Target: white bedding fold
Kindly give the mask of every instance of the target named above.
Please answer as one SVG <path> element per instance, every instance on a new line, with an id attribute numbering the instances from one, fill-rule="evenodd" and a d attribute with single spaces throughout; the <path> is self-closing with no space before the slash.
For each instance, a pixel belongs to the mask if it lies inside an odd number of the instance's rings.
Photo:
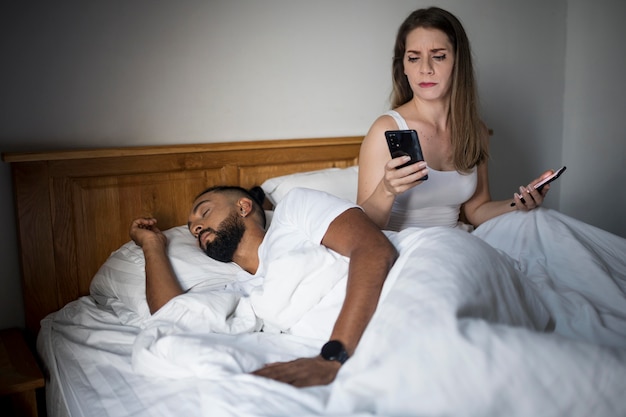
<path id="1" fill-rule="evenodd" d="M 425 322 L 438 323 L 443 320 L 453 323 L 460 317 L 473 317 L 506 324 L 540 329 L 544 328 L 548 318 L 540 302 L 525 289 L 520 274 L 505 257 L 495 256 L 496 251 L 484 242 L 462 231 L 446 228 L 408 230 L 392 238 L 400 251 L 400 256 L 388 277 L 381 302 L 386 303 L 386 295 L 394 290 L 409 297 L 405 300 L 393 300 L 405 307 L 404 318 L 376 315 L 376 320 L 383 322 L 399 320 L 410 328 L 417 323 Z M 207 332 L 234 333 L 232 328 L 213 318 L 218 303 L 214 300 L 208 303 L 206 297 L 198 302 L 192 294 L 175 298 L 152 317 L 137 339 L 133 352 L 133 368 L 141 374 L 177 378 L 193 376 L 209 378 L 221 375 L 225 372 L 249 372 L 268 362 L 293 358 L 302 355 L 302 350 L 282 345 L 288 337 L 281 337 L 280 352 L 273 353 L 271 348 L 278 338 L 273 339 L 266 333 L 262 335 L 243 335 L 233 346 L 233 339 Z M 337 296 L 324 309 L 328 314 L 305 314 L 319 302 L 320 294 L 329 293 L 339 280 L 345 282 L 347 268 L 340 268 L 345 276 L 339 277 L 335 274 L 319 274 L 295 283 L 286 283 L 282 289 L 278 282 L 279 276 L 274 277 L 271 285 L 254 297 L 253 306 L 256 313 L 262 312 L 264 321 L 298 324 L 302 328 L 331 328 L 341 306 L 341 298 Z M 230 317 L 229 312 L 234 309 L 234 303 L 239 300 L 238 310 L 245 310 L 246 323 L 254 323 L 247 298 L 216 292 L 213 296 L 220 300 L 226 300 L 219 317 Z M 324 339 L 311 338 L 309 334 L 296 334 L 310 339 L 308 356 L 317 354 Z M 282 264 L 283 281 L 294 266 Z M 297 297 L 304 306 L 296 307 L 292 302 L 295 292 L 301 294 Z M 285 306 L 284 310 L 277 308 L 258 309 L 257 305 L 270 306 Z M 292 316 L 285 320 L 285 311 L 291 312 Z M 240 332 L 256 329 L 243 327 Z M 264 343 L 269 340 L 269 348 Z"/>
<path id="2" fill-rule="evenodd" d="M 277 331 L 288 332 L 304 317 L 317 307 L 340 281 L 344 289 L 349 264 L 347 258 L 338 255 L 329 257 L 329 251 L 320 246 L 317 251 L 309 247 L 305 249 L 291 251 L 289 255 L 274 261 L 269 265 L 264 278 L 263 285 L 252 290 L 250 296 L 251 302 L 255 312 L 263 321 L 266 331 Z M 335 304 L 335 313 L 323 318 L 316 316 L 318 320 L 312 327 L 320 329 L 315 334 L 329 336 L 343 299 Z"/>
<path id="3" fill-rule="evenodd" d="M 537 292 L 555 320 L 555 332 L 574 339 L 626 348 L 626 240 L 610 233 L 549 209 L 540 208 L 528 213 L 514 212 L 493 219 L 477 228 L 473 234 L 513 258 L 535 287 Z"/>
<path id="4" fill-rule="evenodd" d="M 536 284 L 520 273 L 511 271 L 513 262 L 505 257 L 494 256 L 495 250 L 476 238 L 464 237 L 445 243 L 448 232 L 430 229 L 421 233 L 409 235 L 407 239 L 421 238 L 410 247 L 423 255 L 417 263 L 408 258 L 393 286 L 387 287 L 385 297 L 363 337 L 355 354 L 344 366 L 335 382 L 327 410 L 335 414 L 355 411 L 391 415 L 527 416 L 532 415 L 604 416 L 623 415 L 626 411 L 626 350 L 599 346 L 553 334 L 537 332 L 546 316 L 533 317 L 525 307 L 537 302 L 524 283 Z M 442 260 L 447 262 L 443 274 L 432 272 Z M 457 253 L 453 256 L 441 255 L 445 246 Z"/>
<path id="5" fill-rule="evenodd" d="M 557 247 L 543 241 L 540 233 L 548 227 L 563 230 L 577 226 L 566 219 L 552 219 L 550 213 L 539 213 L 534 226 L 527 224 L 529 217 L 503 216 L 493 230 L 488 223 L 472 234 L 449 228 L 411 229 L 389 236 L 401 253 L 385 284 L 379 305 L 354 354 L 342 367 L 333 385 L 301 389 L 248 374 L 265 363 L 316 355 L 325 340 L 323 336 L 336 317 L 343 295 L 346 277 L 318 276 L 299 289 L 298 282 L 283 291 L 279 286 L 259 294 L 256 302 L 289 307 L 292 294 L 312 295 L 290 320 L 289 334 L 259 332 L 260 319 L 248 297 L 236 291 L 192 291 L 171 301 L 148 321 L 140 321 L 113 300 L 97 305 L 88 296 L 67 306 L 44 321 L 38 346 L 52 374 L 63 379 L 62 390 L 74 415 L 133 415 L 304 416 L 309 415 L 462 416 L 626 416 L 626 344 L 620 341 L 626 334 L 624 260 L 619 256 L 625 241 L 615 240 L 616 253 L 558 256 Z M 546 266 L 545 256 L 557 261 L 558 268 L 588 270 L 593 278 L 571 280 Z M 534 244 L 516 241 L 514 228 L 525 228 L 525 233 L 535 233 Z M 556 320 L 555 332 L 543 332 L 551 312 Z M 267 320 L 282 314 L 281 308 L 262 310 Z M 89 413 L 83 409 L 87 397 Z"/>

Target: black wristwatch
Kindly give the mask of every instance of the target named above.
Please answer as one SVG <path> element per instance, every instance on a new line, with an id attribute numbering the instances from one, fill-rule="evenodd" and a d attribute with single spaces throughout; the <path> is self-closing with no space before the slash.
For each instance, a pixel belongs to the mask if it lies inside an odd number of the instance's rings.
<path id="1" fill-rule="evenodd" d="M 348 360 L 349 356 L 346 350 L 341 342 L 337 340 L 332 340 L 326 343 L 325 343 L 321 350 L 321 356 L 326 360 L 339 362 L 340 364 L 344 364 Z"/>

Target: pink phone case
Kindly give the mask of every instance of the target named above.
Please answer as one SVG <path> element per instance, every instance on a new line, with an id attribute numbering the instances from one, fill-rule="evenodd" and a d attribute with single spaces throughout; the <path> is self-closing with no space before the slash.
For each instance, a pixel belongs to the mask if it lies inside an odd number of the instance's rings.
<path id="1" fill-rule="evenodd" d="M 534 188 L 539 191 L 541 191 L 545 185 L 550 183 L 557 179 L 566 169 L 566 166 L 563 166 L 548 177 L 547 177 L 535 185 Z M 515 202 L 513 201 L 510 205 L 511 207 L 515 206 Z M 525 202 L 523 198 L 520 198 L 523 204 Z"/>

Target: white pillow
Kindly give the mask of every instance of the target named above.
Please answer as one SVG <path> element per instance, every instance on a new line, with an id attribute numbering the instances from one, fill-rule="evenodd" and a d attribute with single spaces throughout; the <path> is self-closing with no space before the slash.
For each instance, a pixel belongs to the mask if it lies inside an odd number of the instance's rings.
<path id="1" fill-rule="evenodd" d="M 150 316 L 145 294 L 145 263 L 142 249 L 131 240 L 112 253 L 94 276 L 90 285 L 90 293 L 98 303 L 105 304 L 111 300 L 118 300 L 127 308 L 141 317 L 146 318 Z M 242 269 L 234 263 L 223 263 L 210 258 L 198 247 L 196 239 L 190 234 L 187 226 L 180 226 L 163 231 L 168 239 L 168 254 L 174 270 L 184 291 L 197 286 L 220 289 L 235 280 L 235 275 Z"/>
<path id="2" fill-rule="evenodd" d="M 309 188 L 327 192 L 336 196 L 352 202 L 356 202 L 357 187 L 358 179 L 358 165 L 346 168 L 331 168 L 287 175 L 268 179 L 261 186 L 270 202 L 274 205 L 278 204 L 291 189 L 295 187 Z"/>

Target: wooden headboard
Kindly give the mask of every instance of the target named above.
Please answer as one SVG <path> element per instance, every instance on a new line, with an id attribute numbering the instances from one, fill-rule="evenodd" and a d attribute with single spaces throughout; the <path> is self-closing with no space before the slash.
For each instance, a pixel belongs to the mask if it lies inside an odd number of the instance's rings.
<path id="1" fill-rule="evenodd" d="M 252 141 L 244 142 L 47 152 L 41 153 L 3 153 L 3 160 L 11 164 L 14 186 L 26 327 L 32 338 L 37 334 L 42 318 L 80 296 L 88 294 L 91 279 L 110 253 L 129 240 L 128 231 L 131 220 L 138 216 L 155 216 L 162 230 L 175 226 L 186 224 L 190 204 L 198 193 L 209 186 L 223 184 L 251 187 L 276 176 L 331 167 L 345 167 L 357 164 L 362 137 L 340 137 L 336 138 Z"/>

